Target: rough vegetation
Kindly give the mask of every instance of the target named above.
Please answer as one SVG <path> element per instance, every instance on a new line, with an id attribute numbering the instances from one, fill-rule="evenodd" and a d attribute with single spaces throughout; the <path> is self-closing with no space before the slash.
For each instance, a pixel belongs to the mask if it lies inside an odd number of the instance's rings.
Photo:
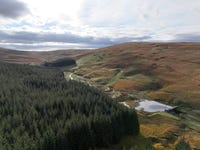
<path id="1" fill-rule="evenodd" d="M 184 138 L 183 140 L 182 138 L 175 146 L 173 150 L 191 150 L 191 148 L 189 144 L 190 143 L 185 142 Z"/>
<path id="2" fill-rule="evenodd" d="M 200 43 L 125 43 L 121 44 L 99 49 L 91 52 L 77 60 L 78 67 L 77 68 L 76 73 L 80 74 L 85 76 L 91 72 L 97 70 L 98 74 L 92 76 L 91 79 L 99 78 L 103 78 L 105 73 L 104 72 L 100 73 L 99 69 L 103 68 L 109 71 L 115 69 L 120 69 L 123 73 L 111 84 L 114 86 L 121 80 L 132 83 L 134 82 L 136 83 L 127 87 L 127 84 L 120 83 L 120 90 L 124 86 L 128 91 L 132 90 L 143 91 L 147 91 L 146 96 L 150 97 L 149 98 L 161 101 L 168 102 L 176 101 L 178 99 L 184 102 L 194 103 L 195 104 L 200 103 L 199 99 L 200 95 L 200 83 L 199 70 L 200 62 L 199 64 L 200 56 Z M 113 75 L 108 78 L 106 79 L 109 86 L 109 78 L 112 80 L 116 76 L 114 72 Z M 97 57 L 103 57 L 103 59 L 97 61 Z"/>
<path id="3" fill-rule="evenodd" d="M 138 111 L 139 120 L 141 125 L 141 133 L 145 139 L 150 139 L 154 148 L 157 150 L 172 150 L 180 137 L 185 137 L 193 149 L 200 149 L 200 122 L 199 118 L 200 114 L 200 103 L 199 99 L 200 95 L 200 60 L 200 43 L 126 43 L 90 51 L 66 51 L 44 52 L 39 53 L 31 52 L 28 55 L 27 52 L 15 52 L 7 50 L 0 50 L 0 59 L 7 62 L 22 63 L 40 62 L 50 61 L 66 57 L 70 57 L 76 60 L 76 66 L 64 74 L 69 79 L 71 78 L 105 90 L 112 97 L 117 101 L 124 101 L 132 107 L 137 106 L 137 100 L 145 98 L 154 100 L 174 106 L 177 106 L 178 113 L 172 112 L 170 114 L 165 112 L 147 113 Z M 123 142 L 107 150 L 119 150 L 123 149 L 123 146 L 133 142 L 135 140 L 127 140 L 128 142 Z M 129 149 L 135 145 L 134 144 L 124 148 Z M 139 140 L 143 141 L 144 139 Z"/>

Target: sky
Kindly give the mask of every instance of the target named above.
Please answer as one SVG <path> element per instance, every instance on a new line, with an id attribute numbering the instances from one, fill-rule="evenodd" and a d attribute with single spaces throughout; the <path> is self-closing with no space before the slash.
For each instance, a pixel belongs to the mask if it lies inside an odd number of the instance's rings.
<path id="1" fill-rule="evenodd" d="M 200 0 L 0 0 L 0 47 L 23 50 L 37 50 L 74 49 L 99 48 L 125 42 L 200 42 Z"/>

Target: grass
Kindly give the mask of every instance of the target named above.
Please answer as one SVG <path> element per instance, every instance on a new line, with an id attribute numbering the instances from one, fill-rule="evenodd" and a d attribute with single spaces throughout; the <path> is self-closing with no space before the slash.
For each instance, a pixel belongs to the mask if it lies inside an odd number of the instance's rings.
<path id="1" fill-rule="evenodd" d="M 176 120 L 180 120 L 180 118 L 176 116 L 166 112 L 156 112 L 148 116 L 152 117 L 158 115 L 172 119 Z"/>
<path id="2" fill-rule="evenodd" d="M 186 117 L 183 117 L 185 118 L 180 121 L 188 127 L 196 131 L 200 132 L 200 126 L 199 121 L 196 121 L 188 117 L 187 119 L 187 115 Z"/>
<path id="3" fill-rule="evenodd" d="M 191 146 L 195 149 L 196 147 L 197 150 L 200 149 L 200 133 L 197 133 L 193 131 L 186 131 L 183 136 L 185 140 L 189 142 Z"/>
<path id="4" fill-rule="evenodd" d="M 200 149 L 200 134 L 196 131 L 199 131 L 199 115 L 198 108 L 200 93 L 200 76 L 199 63 L 192 63 L 195 62 L 199 62 L 200 58 L 200 51 L 198 51 L 200 44 L 186 43 L 176 43 L 172 44 L 166 43 L 161 44 L 157 43 L 156 44 L 146 43 L 127 43 L 106 48 L 95 51 L 95 54 L 89 54 L 78 59 L 78 68 L 75 70 L 83 76 L 87 75 L 98 84 L 105 86 L 112 86 L 120 92 L 136 95 L 142 91 L 142 97 L 165 102 L 172 105 L 176 100 L 176 105 L 180 104 L 184 114 L 184 117 L 172 115 L 164 112 L 153 113 L 149 114 L 149 113 L 138 112 L 139 118 L 141 125 L 141 132 L 142 136 L 138 138 L 132 137 L 126 137 L 118 144 L 105 149 L 108 150 L 117 150 L 122 149 L 125 145 L 127 149 L 130 147 L 135 145 L 134 141 L 140 144 L 144 144 L 143 142 L 149 138 L 156 140 L 152 143 L 157 150 L 171 150 L 177 138 L 185 135 L 192 146 L 192 147 Z M 154 88 L 157 84 L 161 84 L 158 88 Z M 182 50 L 187 47 L 187 52 Z M 131 100 L 128 96 L 126 100 Z M 150 91 L 153 87 L 154 91 Z M 188 134 L 191 134 L 190 139 Z M 132 105 L 135 105 L 131 102 Z"/>
<path id="5" fill-rule="evenodd" d="M 116 73 L 115 74 L 110 80 L 107 85 L 108 86 L 112 86 L 115 82 L 119 80 L 122 75 L 123 71 L 121 71 L 118 69 L 116 69 Z"/>
<path id="6" fill-rule="evenodd" d="M 92 78 L 93 81 L 99 84 L 104 85 L 105 85 L 109 82 L 110 78 L 100 77 L 95 77 L 97 78 Z"/>
<path id="7" fill-rule="evenodd" d="M 153 78 L 149 76 L 142 74 L 137 74 L 133 76 L 130 78 L 136 81 L 144 83 L 151 82 L 152 82 Z"/>
<path id="8" fill-rule="evenodd" d="M 176 132 L 178 131 L 178 127 L 172 124 L 168 123 L 163 123 L 161 124 L 141 124 L 140 127 L 142 136 L 143 134 L 146 137 L 164 138 L 166 137 L 166 138 L 170 136 L 171 136 L 171 132 Z"/>
<path id="9" fill-rule="evenodd" d="M 130 78 L 139 82 L 145 87 L 141 89 L 149 91 L 149 86 L 152 86 L 152 84 L 162 81 L 162 84 L 166 85 L 167 84 L 170 89 L 164 89 L 160 91 L 159 88 L 154 90 L 158 93 L 151 93 L 150 97 L 162 100 L 170 101 L 174 98 L 178 98 L 183 99 L 186 101 L 199 103 L 200 92 L 200 86 L 198 86 L 200 83 L 199 69 L 199 64 L 194 62 L 199 62 L 200 53 L 195 49 L 199 49 L 199 44 L 189 43 L 162 43 L 164 44 L 156 43 L 127 43 L 104 48 L 94 51 L 85 55 L 78 60 L 79 70 L 89 70 L 85 73 L 95 72 L 99 70 L 99 68 L 116 69 L 120 69 L 125 72 L 119 78 L 115 76 L 111 77 L 108 82 L 108 86 L 112 85 L 118 80 L 122 78 L 126 79 Z M 106 74 L 103 72 L 98 75 L 94 76 L 94 78 L 102 77 Z M 188 86 L 191 89 L 188 92 Z M 172 94 L 176 93 L 176 95 Z"/>
<path id="10" fill-rule="evenodd" d="M 117 80 L 113 85 L 113 87 L 115 90 L 122 91 L 127 91 L 136 90 L 142 87 L 142 84 L 136 81 L 129 80 L 125 79 L 119 79 L 121 80 Z"/>

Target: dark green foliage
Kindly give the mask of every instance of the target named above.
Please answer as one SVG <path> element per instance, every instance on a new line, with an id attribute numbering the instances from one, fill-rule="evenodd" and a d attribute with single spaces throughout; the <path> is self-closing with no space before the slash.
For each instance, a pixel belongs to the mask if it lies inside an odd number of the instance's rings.
<path id="1" fill-rule="evenodd" d="M 62 58 L 64 59 L 60 59 L 50 62 L 48 62 L 44 63 L 44 66 L 49 67 L 62 67 L 66 66 L 75 65 L 76 63 L 76 61 L 74 59 L 70 58 Z"/>
<path id="2" fill-rule="evenodd" d="M 142 73 L 142 71 L 140 70 L 135 69 L 137 70 L 130 70 L 124 73 L 124 76 L 131 76 Z"/>
<path id="3" fill-rule="evenodd" d="M 26 65 L 20 65 L 0 63 L 0 149 L 31 150 L 80 150 L 95 149 L 95 147 L 105 147 L 111 144 L 116 143 L 125 135 L 129 135 L 138 134 L 139 130 L 137 115 L 134 110 L 130 110 L 112 101 L 108 96 L 97 90 L 84 84 L 73 81 L 66 81 L 62 72 L 56 69 L 49 69 L 42 67 L 34 67 Z"/>
<path id="4" fill-rule="evenodd" d="M 190 143 L 185 142 L 184 138 L 183 140 L 182 138 L 175 146 L 173 150 L 192 150 L 189 144 Z"/>

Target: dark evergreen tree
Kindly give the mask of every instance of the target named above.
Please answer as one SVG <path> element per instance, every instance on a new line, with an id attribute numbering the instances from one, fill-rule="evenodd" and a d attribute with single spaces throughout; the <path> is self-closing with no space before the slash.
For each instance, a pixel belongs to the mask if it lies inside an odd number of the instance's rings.
<path id="1" fill-rule="evenodd" d="M 137 115 L 134 110 L 130 110 L 118 104 L 102 92 L 89 86 L 73 81 L 66 81 L 63 74 L 60 70 L 53 68 L 38 67 L 34 66 L 0 63 L 0 149 L 19 150 L 81 150 L 94 149 L 97 147 L 105 147 L 118 142 L 125 135 L 133 135 L 139 133 L 139 127 Z"/>

